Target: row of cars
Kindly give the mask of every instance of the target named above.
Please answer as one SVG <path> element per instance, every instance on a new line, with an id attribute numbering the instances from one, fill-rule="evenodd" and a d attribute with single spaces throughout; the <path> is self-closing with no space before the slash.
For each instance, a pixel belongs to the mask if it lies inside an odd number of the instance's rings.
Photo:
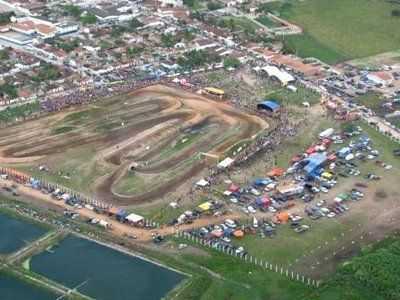
<path id="1" fill-rule="evenodd" d="M 232 238 L 239 238 L 243 237 L 245 233 L 244 230 L 245 226 L 241 225 L 237 222 L 230 219 L 226 219 L 223 223 L 214 225 L 210 225 L 202 227 L 198 229 L 193 229 L 186 232 L 195 237 L 200 238 L 208 242 L 212 248 L 219 250 L 242 257 L 246 256 L 248 254 L 243 247 L 239 247 L 235 246 L 232 242 Z"/>

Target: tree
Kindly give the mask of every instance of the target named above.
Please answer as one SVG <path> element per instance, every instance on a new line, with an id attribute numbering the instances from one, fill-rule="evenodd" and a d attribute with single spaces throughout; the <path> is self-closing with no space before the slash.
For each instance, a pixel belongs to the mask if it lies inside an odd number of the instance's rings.
<path id="1" fill-rule="evenodd" d="M 227 22 L 227 26 L 231 31 L 235 31 L 236 26 L 235 22 L 233 18 L 230 18 Z"/>
<path id="2" fill-rule="evenodd" d="M 79 47 L 79 43 L 80 43 L 79 39 L 74 39 L 70 41 L 60 41 L 56 42 L 57 47 L 69 53 L 70 52 L 74 50 Z"/>
<path id="3" fill-rule="evenodd" d="M 183 34 L 183 38 L 187 41 L 192 41 L 194 38 L 195 37 L 193 33 L 192 32 L 192 31 L 186 29 Z"/>
<path id="4" fill-rule="evenodd" d="M 224 67 L 228 69 L 229 68 L 235 68 L 239 67 L 241 63 L 240 62 L 237 58 L 233 57 L 227 57 L 226 59 L 225 57 L 223 64 L 224 62 Z"/>
<path id="5" fill-rule="evenodd" d="M 400 9 L 393 9 L 391 15 L 392 13 L 392 16 L 396 17 L 400 17 Z"/>
<path id="6" fill-rule="evenodd" d="M 136 56 L 136 55 L 142 53 L 144 49 L 140 47 L 129 47 L 126 49 L 126 53 L 129 58 L 132 58 Z"/>
<path id="7" fill-rule="evenodd" d="M 195 0 L 183 0 L 183 4 L 187 6 L 192 8 L 194 6 L 195 2 Z"/>
<path id="8" fill-rule="evenodd" d="M 163 47 L 170 48 L 174 46 L 177 42 L 177 41 L 176 37 L 170 34 L 162 34 L 161 36 L 161 40 Z"/>
<path id="9" fill-rule="evenodd" d="M 115 38 L 118 38 L 119 37 L 127 30 L 126 27 L 121 26 L 117 25 L 116 25 L 112 27 L 111 36 Z"/>
<path id="10" fill-rule="evenodd" d="M 4 60 L 2 61 L 9 59 L 9 53 L 7 49 L 2 49 L 4 50 L 0 50 L 0 60 Z"/>
<path id="11" fill-rule="evenodd" d="M 208 11 L 209 9 L 211 11 L 220 9 L 224 6 L 221 3 L 217 2 L 215 2 L 211 1 L 207 3 L 207 5 Z"/>
<path id="12" fill-rule="evenodd" d="M 67 14 L 72 16 L 76 18 L 78 20 L 82 13 L 82 11 L 78 6 L 72 5 L 66 5 L 62 8 L 64 8 L 64 10 Z"/>
<path id="13" fill-rule="evenodd" d="M 97 22 L 97 18 L 94 14 L 88 13 L 85 15 L 80 17 L 80 21 L 85 25 L 91 24 L 95 24 Z"/>
<path id="14" fill-rule="evenodd" d="M 13 12 L 9 13 L 0 13 L 0 25 L 4 25 L 10 23 L 10 18 L 15 15 L 14 14 Z"/>
<path id="15" fill-rule="evenodd" d="M 182 56 L 178 58 L 177 62 L 181 67 L 186 68 L 190 68 L 199 67 L 207 63 L 212 63 L 220 61 L 220 57 L 216 53 L 212 54 L 207 52 L 203 50 L 193 50 L 185 54 L 185 56 Z"/>
<path id="16" fill-rule="evenodd" d="M 2 85 L 0 85 L 0 94 L 7 95 L 12 99 L 17 97 L 18 95 L 17 88 L 13 85 L 7 82 Z"/>
<path id="17" fill-rule="evenodd" d="M 31 79 L 34 81 L 39 82 L 43 82 L 51 80 L 55 80 L 59 78 L 61 75 L 61 74 L 57 67 L 50 64 L 46 63 L 40 69 L 37 76 L 33 76 Z"/>
<path id="18" fill-rule="evenodd" d="M 136 30 L 138 28 L 143 26 L 143 23 L 138 20 L 137 18 L 134 18 L 129 21 L 129 28 L 132 30 Z"/>

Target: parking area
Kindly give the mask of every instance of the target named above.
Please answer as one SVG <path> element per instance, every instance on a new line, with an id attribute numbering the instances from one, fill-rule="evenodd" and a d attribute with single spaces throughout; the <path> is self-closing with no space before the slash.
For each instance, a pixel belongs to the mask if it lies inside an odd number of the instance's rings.
<path id="1" fill-rule="evenodd" d="M 358 251 L 364 245 L 384 236 L 394 228 L 393 224 L 398 220 L 394 217 L 386 221 L 381 215 L 392 215 L 397 209 L 396 192 L 393 173 L 398 170 L 396 151 L 389 150 L 384 143 L 391 141 L 377 140 L 375 134 L 360 123 L 352 123 L 335 128 L 327 128 L 319 133 L 311 145 L 294 154 L 285 168 L 273 168 L 266 171 L 263 177 L 252 178 L 244 186 L 228 179 L 218 186 L 219 197 L 214 191 L 213 197 L 224 200 L 227 207 L 242 214 L 243 218 L 237 221 L 227 220 L 223 223 L 214 224 L 188 232 L 194 236 L 204 240 L 216 249 L 241 256 L 251 255 L 260 259 L 290 267 L 309 274 L 321 276 L 321 270 L 333 271 L 337 263 L 350 255 L 346 252 Z M 377 220 L 374 224 L 369 223 L 371 219 Z"/>

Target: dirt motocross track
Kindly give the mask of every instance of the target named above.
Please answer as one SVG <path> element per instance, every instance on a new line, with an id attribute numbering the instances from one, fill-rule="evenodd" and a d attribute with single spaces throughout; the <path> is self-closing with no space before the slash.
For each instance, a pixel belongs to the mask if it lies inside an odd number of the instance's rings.
<path id="1" fill-rule="evenodd" d="M 0 163 L 5 163 L 9 165 L 46 163 L 47 159 L 66 152 L 70 149 L 94 146 L 96 150 L 92 158 L 96 164 L 111 170 L 105 175 L 99 174 L 91 188 L 99 199 L 119 205 L 129 205 L 149 202 L 161 197 L 197 174 L 205 168 L 204 160 L 198 158 L 200 152 L 205 152 L 220 155 L 240 141 L 254 137 L 258 132 L 268 127 L 267 123 L 258 117 L 241 112 L 225 103 L 212 100 L 196 94 L 165 86 L 157 85 L 141 89 L 91 105 L 75 108 L 0 130 Z M 132 171 L 137 176 L 163 176 L 163 180 L 154 184 L 138 193 L 127 194 L 115 191 L 115 186 Z M 172 148 L 171 144 L 176 145 L 180 136 L 195 133 L 197 138 L 184 147 L 176 147 L 176 152 L 164 153 L 166 149 Z M 68 161 L 68 154 L 63 158 Z"/>

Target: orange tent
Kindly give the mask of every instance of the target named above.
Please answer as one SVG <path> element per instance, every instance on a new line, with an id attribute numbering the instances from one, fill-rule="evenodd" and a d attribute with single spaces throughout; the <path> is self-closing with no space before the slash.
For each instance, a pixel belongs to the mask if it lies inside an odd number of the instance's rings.
<path id="1" fill-rule="evenodd" d="M 244 232 L 241 230 L 236 230 L 233 232 L 233 236 L 237 238 L 242 238 L 244 236 Z"/>
<path id="2" fill-rule="evenodd" d="M 284 170 L 284 169 L 276 167 L 277 168 L 273 168 L 269 173 L 268 171 L 267 176 L 274 177 L 278 177 L 283 175 L 285 171 Z"/>
<path id="3" fill-rule="evenodd" d="M 277 214 L 277 218 L 279 222 L 280 221 L 282 223 L 287 223 L 289 219 L 289 216 L 287 212 L 281 212 Z"/>

